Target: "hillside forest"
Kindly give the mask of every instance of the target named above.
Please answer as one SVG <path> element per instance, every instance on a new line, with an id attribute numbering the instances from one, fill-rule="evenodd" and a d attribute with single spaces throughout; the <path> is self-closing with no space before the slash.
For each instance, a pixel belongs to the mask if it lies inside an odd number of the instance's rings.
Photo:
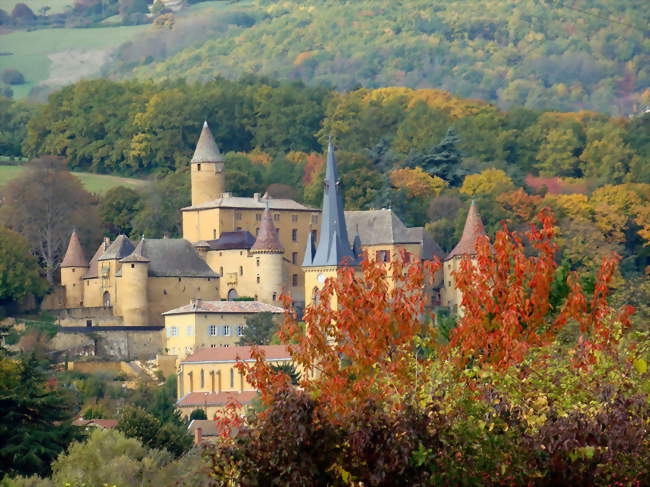
<path id="1" fill-rule="evenodd" d="M 5 33 L 36 29 L 43 34 L 27 38 L 53 48 L 47 55 L 59 56 L 65 32 L 84 27 L 89 42 L 103 35 L 106 26 L 151 25 L 123 38 L 118 48 L 106 39 L 111 48 L 102 69 L 103 76 L 157 80 L 185 79 L 205 82 L 220 76 L 234 80 L 251 73 L 283 80 L 299 80 L 314 86 L 323 84 L 346 92 L 362 86 L 371 89 L 388 86 L 444 89 L 460 97 L 486 100 L 504 109 L 519 106 L 536 109 L 563 111 L 591 110 L 618 116 L 643 112 L 650 104 L 649 13 L 644 0 L 466 0 L 459 2 L 408 0 L 397 2 L 386 0 L 337 1 L 258 0 L 187 2 L 132 0 L 78 0 L 62 12 L 57 2 L 42 7 L 42 0 L 26 0 L 10 8 L 11 3 L 0 4 L 0 25 Z M 2 91 L 10 94 L 23 77 L 37 74 L 12 54 L 23 52 L 17 37 L 9 35 L 1 66 L 10 69 Z M 26 79 L 34 85 L 33 96 L 42 96 L 44 87 L 35 85 L 48 77 L 41 72 L 42 80 Z M 88 42 L 66 43 L 67 49 L 82 49 Z M 25 67 L 30 73 L 14 72 Z"/>

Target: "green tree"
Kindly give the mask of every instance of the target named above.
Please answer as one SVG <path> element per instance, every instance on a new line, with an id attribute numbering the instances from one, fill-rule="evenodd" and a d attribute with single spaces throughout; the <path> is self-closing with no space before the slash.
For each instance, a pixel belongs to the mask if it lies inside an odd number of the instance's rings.
<path id="1" fill-rule="evenodd" d="M 33 117 L 38 108 L 35 104 L 22 101 L 12 101 L 10 98 L 0 97 L 0 155 L 11 156 L 22 156 L 21 146 L 27 134 L 27 125 L 31 117 Z"/>
<path id="2" fill-rule="evenodd" d="M 53 379 L 49 378 L 33 354 L 17 362 L 6 359 L 0 359 L 0 409 L 4 412 L 0 416 L 0 474 L 21 475 L 45 475 L 49 473 L 51 463 L 77 435 L 77 431 L 70 423 L 76 408 L 69 393 L 60 388 Z"/>
<path id="3" fill-rule="evenodd" d="M 189 416 L 190 421 L 195 420 L 207 420 L 207 416 L 205 410 L 203 409 L 195 409 L 191 412 L 190 417 Z"/>
<path id="4" fill-rule="evenodd" d="M 41 276 L 41 270 L 36 259 L 30 252 L 29 244 L 25 238 L 15 232 L 0 226 L 0 307 L 4 307 L 20 301 L 27 296 L 32 295 L 38 298 L 44 295 L 48 288 L 47 283 Z"/>
<path id="5" fill-rule="evenodd" d="M 461 166 L 463 156 L 458 147 L 460 140 L 452 128 L 448 128 L 446 136 L 435 146 L 429 151 L 425 153 L 415 153 L 408 156 L 407 161 L 410 165 L 422 167 L 424 171 L 433 176 L 437 176 L 443 179 L 453 186 L 458 186 L 466 172 Z"/>
<path id="6" fill-rule="evenodd" d="M 269 345 L 273 336 L 278 330 L 278 325 L 273 313 L 269 312 L 261 312 L 263 313 L 258 313 L 246 319 L 246 325 L 243 330 L 243 334 L 239 341 L 239 345 Z"/>
<path id="7" fill-rule="evenodd" d="M 134 190 L 130 188 L 122 186 L 117 186 L 109 190 L 101 197 L 99 205 L 99 213 L 104 227 L 105 233 L 114 238 L 120 234 L 132 235 L 133 221 L 141 207 L 142 203 L 140 194 Z"/>
<path id="8" fill-rule="evenodd" d="M 119 419 L 117 429 L 130 438 L 136 438 L 146 446 L 153 449 L 165 449 L 177 457 L 188 451 L 192 444 L 192 440 L 188 433 L 184 425 L 177 425 L 170 423 L 163 424 L 158 418 L 141 408 L 133 406 L 128 406 L 123 409 Z"/>
<path id="9" fill-rule="evenodd" d="M 565 176 L 574 177 L 578 175 L 578 156 L 582 148 L 580 141 L 574 131 L 569 129 L 551 129 L 548 133 L 544 142 L 541 146 L 537 155 L 538 162 L 537 167 L 542 175 L 549 176 Z"/>

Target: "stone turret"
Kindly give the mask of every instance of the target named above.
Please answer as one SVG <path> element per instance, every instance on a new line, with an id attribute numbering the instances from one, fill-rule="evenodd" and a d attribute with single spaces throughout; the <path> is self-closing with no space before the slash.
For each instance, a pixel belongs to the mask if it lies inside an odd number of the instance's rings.
<path id="1" fill-rule="evenodd" d="M 121 310 L 124 324 L 131 326 L 143 326 L 147 325 L 149 321 L 148 290 L 148 274 L 150 261 L 144 254 L 145 239 L 143 237 L 131 254 L 120 260 L 122 277 L 120 282 Z"/>
<path id="2" fill-rule="evenodd" d="M 270 210 L 269 211 L 268 205 L 263 214 L 258 235 L 250 250 L 251 255 L 256 259 L 256 266 L 258 290 L 258 296 L 260 301 L 268 303 L 276 303 L 283 290 L 284 275 L 283 274 L 283 259 L 284 249 L 279 240 Z"/>
<path id="3" fill-rule="evenodd" d="M 88 269 L 88 264 L 76 230 L 73 230 L 69 240 L 67 250 L 61 265 L 61 283 L 65 290 L 65 306 L 69 308 L 83 307 L 83 278 Z"/>
<path id="4" fill-rule="evenodd" d="M 191 200 L 192 206 L 198 206 L 211 201 L 218 199 L 225 191 L 224 161 L 222 156 L 206 121 L 204 124 L 191 161 Z"/>
<path id="5" fill-rule="evenodd" d="M 476 255 L 476 244 L 479 237 L 485 235 L 485 229 L 476 205 L 475 201 L 472 201 L 469 209 L 461 238 L 457 244 L 445 258 L 443 265 L 443 286 L 441 296 L 441 304 L 448 307 L 452 310 L 462 314 L 460 307 L 462 300 L 462 295 L 456 287 L 453 273 L 458 269 L 460 261 L 464 257 L 472 257 Z"/>
<path id="6" fill-rule="evenodd" d="M 358 257 L 350 246 L 344 215 L 343 199 L 338 176 L 333 145 L 330 138 L 328 146 L 322 210 L 322 216 L 320 228 L 320 239 L 315 250 L 311 239 L 308 240 L 303 263 L 303 268 L 305 272 L 305 301 L 308 306 L 328 277 L 335 277 L 340 266 L 357 266 L 359 262 Z"/>

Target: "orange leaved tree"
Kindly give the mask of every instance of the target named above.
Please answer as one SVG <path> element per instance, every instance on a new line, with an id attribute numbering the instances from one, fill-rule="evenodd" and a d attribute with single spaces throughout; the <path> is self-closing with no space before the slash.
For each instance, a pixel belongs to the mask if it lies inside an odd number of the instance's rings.
<path id="1" fill-rule="evenodd" d="M 326 280 L 318 300 L 306 309 L 304 316 L 305 328 L 300 324 L 291 313 L 287 313 L 281 336 L 289 346 L 294 364 L 302 370 L 301 387 L 319 398 L 319 402 L 331 412 L 351 410 L 371 399 L 399 406 L 399 400 L 413 389 L 414 338 L 420 332 L 425 321 L 426 282 L 440 267 L 439 261 L 409 262 L 403 252 L 401 258 L 393 260 L 389 265 L 367 260 L 362 261 L 360 269 L 345 267 L 339 270 L 337 278 Z M 252 365 L 238 364 L 251 382 L 261 391 L 263 400 L 270 400 L 275 392 L 289 384 L 288 377 L 276 373 L 265 364 L 259 350 L 252 354 L 259 359 Z M 336 296 L 336 307 L 329 305 Z M 285 305 L 290 306 L 290 300 L 285 297 Z"/>
<path id="2" fill-rule="evenodd" d="M 520 362 L 531 347 L 543 346 L 552 342 L 561 328 L 571 320 L 579 323 L 582 334 L 581 343 L 594 348 L 603 348 L 612 344 L 614 337 L 609 331 L 612 324 L 617 322 L 625 326 L 632 311 L 628 306 L 618 313 L 608 305 L 606 299 L 610 283 L 619 259 L 616 255 L 604 259 L 596 280 L 594 295 L 590 300 L 585 295 L 575 274 L 569 276 L 569 293 L 560 313 L 552 315 L 550 302 L 551 288 L 557 267 L 555 256 L 557 248 L 553 240 L 556 232 L 553 215 L 545 208 L 537 216 L 529 231 L 523 233 L 513 232 L 504 224 L 503 229 L 497 232 L 492 246 L 485 236 L 478 238 L 475 258 L 464 257 L 454 275 L 458 289 L 462 292 L 462 315 L 457 328 L 453 330 L 450 348 L 459 349 L 464 363 L 471 361 L 488 364 L 503 368 Z"/>

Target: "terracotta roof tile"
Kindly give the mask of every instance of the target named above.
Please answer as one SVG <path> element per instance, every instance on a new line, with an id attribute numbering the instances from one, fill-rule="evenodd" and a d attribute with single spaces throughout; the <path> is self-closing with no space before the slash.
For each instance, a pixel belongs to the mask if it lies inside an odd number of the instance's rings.
<path id="1" fill-rule="evenodd" d="M 60 266 L 61 268 L 72 267 L 88 267 L 88 261 L 87 261 L 76 230 L 73 230 L 69 242 L 65 256 Z"/>
<path id="2" fill-rule="evenodd" d="M 250 404 L 259 393 L 256 391 L 249 391 L 237 392 L 234 391 L 230 392 L 222 392 L 218 393 L 206 392 L 192 392 L 187 394 L 175 403 L 179 407 L 190 407 L 213 406 L 219 406 L 224 405 L 233 400 L 235 400 L 241 404 Z"/>
<path id="3" fill-rule="evenodd" d="M 251 360 L 251 346 L 236 346 L 234 347 L 220 347 L 200 349 L 184 359 L 181 363 L 206 362 L 231 362 Z M 257 348 L 263 351 L 267 360 L 291 360 L 287 345 L 268 345 L 266 346 L 258 346 Z"/>
<path id="4" fill-rule="evenodd" d="M 268 207 L 267 206 L 263 213 L 258 235 L 253 245 L 250 250 L 253 251 L 273 251 L 284 252 L 284 248 L 278 238 L 276 227 L 273 223 L 273 219 Z"/>
<path id="5" fill-rule="evenodd" d="M 476 205 L 474 201 L 472 201 L 466 220 L 461 239 L 458 243 L 447 256 L 446 261 L 454 257 L 465 255 L 476 255 L 476 244 L 478 237 L 486 234 L 483 224 Z"/>
<path id="6" fill-rule="evenodd" d="M 281 314 L 285 310 L 281 307 L 275 306 L 257 301 L 211 301 L 199 299 L 192 299 L 191 303 L 165 312 L 163 315 L 169 315 L 195 313 L 253 313 L 268 312 Z"/>

